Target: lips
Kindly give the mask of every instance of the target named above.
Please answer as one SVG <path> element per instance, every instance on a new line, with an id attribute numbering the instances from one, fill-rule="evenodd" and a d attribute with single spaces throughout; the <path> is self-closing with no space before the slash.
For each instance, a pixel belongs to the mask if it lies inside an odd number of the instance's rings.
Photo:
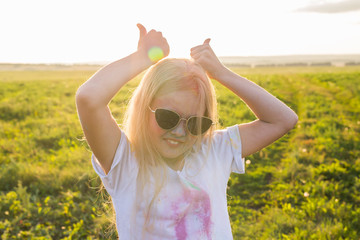
<path id="1" fill-rule="evenodd" d="M 178 140 L 172 139 L 167 139 L 169 138 L 165 139 L 164 139 L 168 145 L 172 147 L 176 147 L 180 145 L 180 144 L 184 142 Z"/>
<path id="2" fill-rule="evenodd" d="M 171 144 L 178 144 L 180 143 L 169 139 L 167 141 Z"/>

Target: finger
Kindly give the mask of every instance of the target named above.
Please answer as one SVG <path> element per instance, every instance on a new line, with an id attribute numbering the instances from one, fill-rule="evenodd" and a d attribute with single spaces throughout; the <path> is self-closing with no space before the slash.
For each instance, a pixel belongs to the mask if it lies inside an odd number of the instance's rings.
<path id="1" fill-rule="evenodd" d="M 199 45 L 199 46 L 192 48 L 190 52 L 191 56 L 193 54 L 203 54 L 207 52 L 208 51 L 208 47 L 207 46 L 209 45 Z"/>
<path id="2" fill-rule="evenodd" d="M 196 61 L 199 60 L 200 56 L 201 58 L 201 53 L 192 53 L 190 54 L 192 58 Z"/>
<path id="3" fill-rule="evenodd" d="M 209 38 L 208 38 L 204 41 L 203 45 L 209 45 L 211 39 Z"/>
<path id="4" fill-rule="evenodd" d="M 156 33 L 157 32 L 153 29 L 152 29 L 147 33 L 151 35 Z"/>
<path id="5" fill-rule="evenodd" d="M 204 49 L 204 45 L 200 45 L 196 46 L 190 49 L 191 52 L 198 52 L 203 50 Z"/>
<path id="6" fill-rule="evenodd" d="M 199 45 L 194 47 L 189 50 L 192 51 L 198 51 L 202 49 L 203 49 L 207 48 L 205 46 L 209 45 L 211 39 L 209 38 L 207 38 L 202 45 Z"/>
<path id="7" fill-rule="evenodd" d="M 138 23 L 137 26 L 139 30 L 140 34 L 140 39 L 146 35 L 147 34 L 147 30 L 146 29 L 142 24 Z"/>
<path id="8" fill-rule="evenodd" d="M 191 58 L 192 57 L 195 55 L 199 54 L 199 51 L 196 49 L 191 49 L 190 54 Z"/>

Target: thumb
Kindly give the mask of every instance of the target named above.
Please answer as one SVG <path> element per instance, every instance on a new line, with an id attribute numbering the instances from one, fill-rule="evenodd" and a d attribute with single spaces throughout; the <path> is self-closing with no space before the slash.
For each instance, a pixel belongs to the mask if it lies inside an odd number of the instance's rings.
<path id="1" fill-rule="evenodd" d="M 208 38 L 204 41 L 203 45 L 209 45 L 211 39 L 209 38 Z"/>
<path id="2" fill-rule="evenodd" d="M 139 30 L 140 34 L 140 39 L 146 35 L 147 34 L 147 30 L 146 29 L 142 24 L 138 23 L 137 26 Z"/>

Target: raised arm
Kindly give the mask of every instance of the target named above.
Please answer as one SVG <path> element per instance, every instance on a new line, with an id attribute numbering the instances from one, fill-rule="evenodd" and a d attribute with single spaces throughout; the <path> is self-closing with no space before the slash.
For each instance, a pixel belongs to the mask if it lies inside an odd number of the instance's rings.
<path id="1" fill-rule="evenodd" d="M 256 84 L 238 75 L 227 68 L 221 63 L 209 45 L 210 39 L 206 39 L 203 45 L 197 46 L 191 49 L 191 57 L 202 66 L 210 77 L 216 80 L 228 88 L 243 100 L 257 117 L 258 119 L 249 123 L 239 125 L 239 129 L 242 141 L 242 156 L 245 157 L 267 146 L 285 134 L 293 128 L 297 122 L 298 118 L 295 112 L 278 99 Z"/>
<path id="2" fill-rule="evenodd" d="M 144 26 L 138 24 L 140 35 L 137 51 L 124 58 L 109 64 L 98 71 L 77 90 L 76 97 L 76 104 L 79 117 L 87 142 L 101 165 L 106 174 L 109 171 L 121 136 L 121 132 L 115 120 L 112 115 L 108 105 L 111 100 L 124 85 L 161 58 L 150 58 L 148 54 L 151 48 L 156 47 L 162 49 L 163 53 L 161 57 L 166 57 L 169 53 L 169 47 L 167 42 L 160 32 L 153 30 L 147 32 Z"/>

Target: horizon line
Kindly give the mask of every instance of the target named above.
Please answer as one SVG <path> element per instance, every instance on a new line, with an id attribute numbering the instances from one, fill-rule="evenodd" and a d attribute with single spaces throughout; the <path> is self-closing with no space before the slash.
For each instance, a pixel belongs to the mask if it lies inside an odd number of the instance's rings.
<path id="1" fill-rule="evenodd" d="M 330 54 L 292 54 L 270 55 L 249 55 L 243 56 L 239 55 L 217 56 L 220 60 L 225 58 L 264 58 L 279 57 L 277 58 L 286 57 L 342 57 L 340 56 L 347 57 L 359 57 L 360 59 L 360 53 L 353 53 L 335 54 L 328 53 Z M 0 65 L 14 64 L 25 65 L 102 65 L 110 63 L 117 60 L 98 60 L 100 61 L 69 62 L 36 62 L 0 62 Z M 175 58 L 181 58 L 179 57 L 172 57 Z"/>

